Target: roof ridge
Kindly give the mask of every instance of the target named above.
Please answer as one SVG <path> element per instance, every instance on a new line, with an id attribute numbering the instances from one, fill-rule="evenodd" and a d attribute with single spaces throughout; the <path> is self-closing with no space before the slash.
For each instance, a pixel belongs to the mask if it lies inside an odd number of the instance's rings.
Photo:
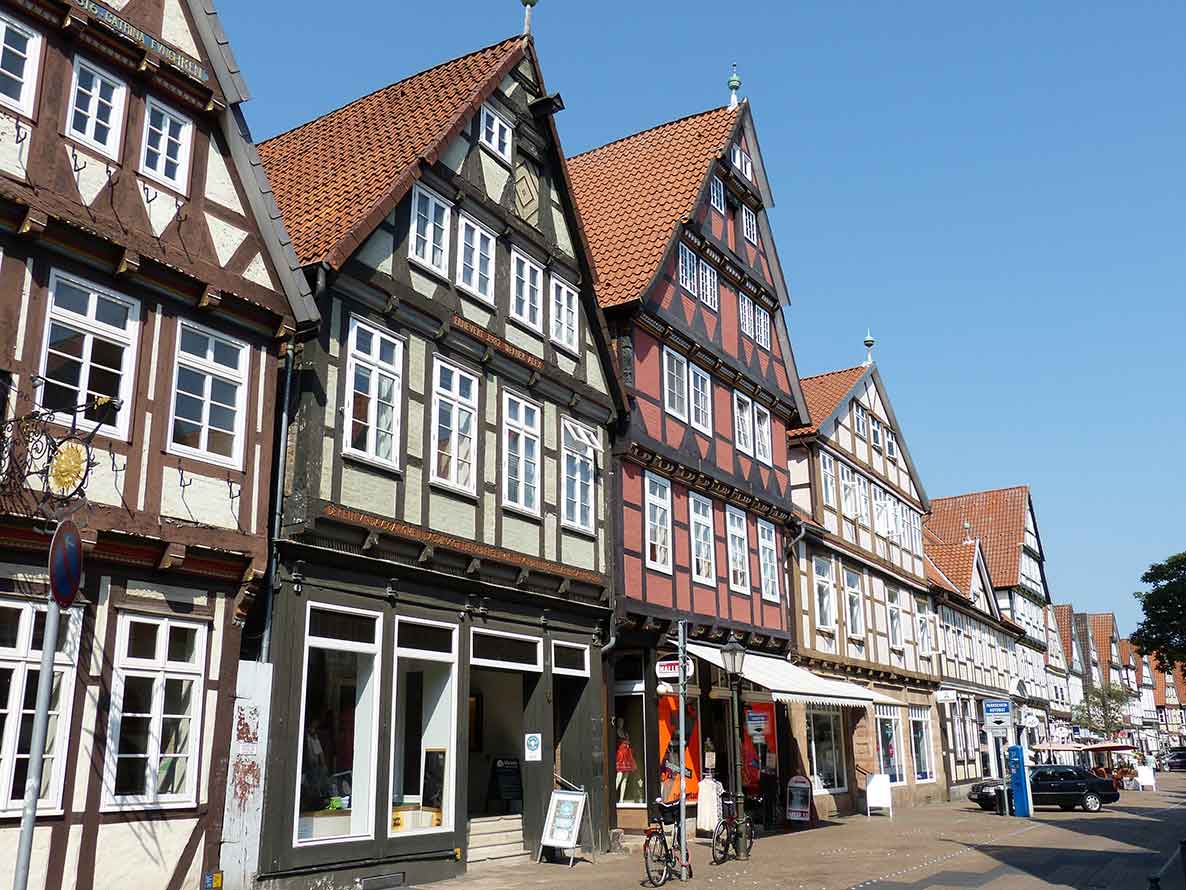
<path id="1" fill-rule="evenodd" d="M 860 365 L 823 372 L 816 374 L 800 377 L 800 381 L 811 380 L 842 374 L 857 370 L 862 370 L 872 365 Z"/>
<path id="2" fill-rule="evenodd" d="M 619 138 L 579 153 L 567 157 L 566 160 L 570 162 L 601 151 L 608 148 L 667 127 L 730 108 L 726 104 L 676 118 Z"/>
<path id="3" fill-rule="evenodd" d="M 943 496 L 933 498 L 931 502 L 946 500 L 952 500 L 984 494 L 989 494 L 1006 491 L 1022 489 L 1028 491 L 1029 485 L 1025 483 L 1015 485 L 993 488 L 953 495 Z"/>
<path id="4" fill-rule="evenodd" d="M 496 48 L 504 44 L 510 44 L 517 40 L 528 39 L 521 34 L 517 34 L 462 54 L 409 74 L 395 81 L 376 88 L 341 105 L 327 111 L 257 143 L 258 147 L 262 148 L 272 142 L 300 130 L 394 87 L 443 67 L 459 62 L 470 57 Z"/>

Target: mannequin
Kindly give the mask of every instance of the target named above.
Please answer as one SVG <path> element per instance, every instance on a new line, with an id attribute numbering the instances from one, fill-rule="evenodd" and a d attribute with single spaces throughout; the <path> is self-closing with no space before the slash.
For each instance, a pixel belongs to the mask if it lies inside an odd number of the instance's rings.
<path id="1" fill-rule="evenodd" d="M 615 757 L 617 780 L 617 798 L 620 802 L 625 795 L 631 775 L 636 771 L 637 767 L 629 736 L 625 726 L 624 717 L 615 717 L 615 733 L 617 739 Z"/>

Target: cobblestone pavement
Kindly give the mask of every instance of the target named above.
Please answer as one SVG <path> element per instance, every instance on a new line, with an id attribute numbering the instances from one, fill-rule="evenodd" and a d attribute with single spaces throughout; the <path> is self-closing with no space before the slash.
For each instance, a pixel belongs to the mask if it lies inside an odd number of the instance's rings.
<path id="1" fill-rule="evenodd" d="M 1162 773 L 1158 792 L 1124 792 L 1120 801 L 1097 814 L 1042 808 L 1030 821 L 987 814 L 964 800 L 896 812 L 894 818 L 855 816 L 838 819 L 811 831 L 758 838 L 750 862 L 712 865 L 706 840 L 693 843 L 694 886 L 726 890 L 768 890 L 953 890 L 957 888 L 989 888 L 993 890 L 1146 890 L 1148 876 L 1158 871 L 1186 836 L 1186 775 Z M 640 854 L 601 856 L 596 863 L 581 862 L 571 870 L 564 865 L 528 865 L 477 872 L 433 887 L 442 890 L 527 890 L 538 887 L 564 890 L 634 890 L 645 885 Z M 1183 890 L 1179 864 L 1176 874 L 1163 884 L 1164 890 Z"/>

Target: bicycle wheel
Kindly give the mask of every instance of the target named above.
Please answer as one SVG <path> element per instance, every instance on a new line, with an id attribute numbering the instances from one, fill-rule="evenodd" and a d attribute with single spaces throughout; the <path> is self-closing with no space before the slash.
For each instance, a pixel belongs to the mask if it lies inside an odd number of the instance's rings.
<path id="1" fill-rule="evenodd" d="M 713 864 L 719 865 L 726 861 L 729 853 L 730 839 L 730 828 L 728 823 L 722 819 L 717 824 L 713 832 L 711 852 Z"/>
<path id="2" fill-rule="evenodd" d="M 655 887 L 662 886 L 668 879 L 670 872 L 670 858 L 664 834 L 660 832 L 648 837 L 645 843 L 643 852 L 646 875 L 650 884 Z"/>
<path id="3" fill-rule="evenodd" d="M 744 822 L 744 827 L 739 826 L 739 831 L 744 830 L 745 848 L 747 858 L 751 853 L 754 841 L 754 834 L 755 830 L 752 820 L 747 816 Z M 737 842 L 741 843 L 741 834 Z"/>

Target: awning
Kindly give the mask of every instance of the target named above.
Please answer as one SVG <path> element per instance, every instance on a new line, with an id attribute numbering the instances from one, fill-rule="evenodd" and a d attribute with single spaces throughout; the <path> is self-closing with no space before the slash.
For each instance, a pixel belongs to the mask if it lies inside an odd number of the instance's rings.
<path id="1" fill-rule="evenodd" d="M 794 702 L 852 707 L 865 707 L 872 704 L 880 704 L 904 707 L 903 703 L 873 690 L 850 682 L 820 677 L 783 659 L 747 651 L 743 664 L 742 674 L 745 679 L 770 691 L 776 700 L 789 703 Z M 688 651 L 723 670 L 724 665 L 720 648 L 689 642 Z"/>

